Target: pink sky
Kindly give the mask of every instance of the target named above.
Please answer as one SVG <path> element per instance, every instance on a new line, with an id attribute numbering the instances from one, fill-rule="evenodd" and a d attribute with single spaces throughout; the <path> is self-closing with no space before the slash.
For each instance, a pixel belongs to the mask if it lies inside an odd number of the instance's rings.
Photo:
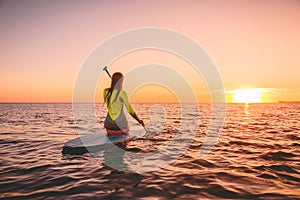
<path id="1" fill-rule="evenodd" d="M 300 82 L 299 78 L 300 70 L 300 1 L 294 0 L 265 0 L 241 1 L 237 0 L 211 1 L 177 1 L 172 0 L 160 1 L 156 0 L 152 1 L 141 0 L 137 1 L 69 1 L 65 0 L 59 1 L 5 0 L 0 2 L 0 23 L 1 27 L 0 46 L 0 102 L 72 102 L 73 86 L 81 65 L 95 47 L 113 35 L 136 28 L 149 27 L 156 27 L 170 29 L 177 31 L 191 38 L 204 48 L 217 67 L 227 91 L 242 88 L 268 88 L 270 101 L 287 100 L 300 100 Z"/>

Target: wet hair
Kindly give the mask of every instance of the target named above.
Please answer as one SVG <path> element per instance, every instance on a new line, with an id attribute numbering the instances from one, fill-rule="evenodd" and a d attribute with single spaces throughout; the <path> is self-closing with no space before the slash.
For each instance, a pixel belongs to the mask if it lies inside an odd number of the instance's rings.
<path id="1" fill-rule="evenodd" d="M 120 93 L 120 92 L 122 89 L 123 76 L 122 73 L 118 72 L 117 72 L 115 73 L 114 73 L 111 79 L 111 85 L 109 89 L 108 87 L 108 91 L 105 97 L 105 100 L 107 100 L 107 106 L 109 106 L 110 102 L 111 96 L 115 88 L 117 91 L 117 95 L 115 97 L 113 102 L 115 102 L 117 99 Z"/>

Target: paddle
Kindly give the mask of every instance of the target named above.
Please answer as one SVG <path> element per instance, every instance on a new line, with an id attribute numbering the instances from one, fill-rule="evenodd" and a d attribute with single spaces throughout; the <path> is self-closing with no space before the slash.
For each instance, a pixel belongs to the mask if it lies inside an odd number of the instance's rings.
<path id="1" fill-rule="evenodd" d="M 111 79 L 112 77 L 109 72 L 107 68 L 107 67 L 106 65 L 103 69 L 103 71 L 105 71 L 108 75 Z"/>
<path id="2" fill-rule="evenodd" d="M 107 66 L 106 65 L 103 69 L 103 71 L 105 71 L 107 73 L 110 78 L 112 78 L 112 77 L 108 70 Z M 140 123 L 143 127 L 145 130 L 147 135 L 149 135 L 149 131 L 148 130 L 145 126 L 144 123 Z"/>

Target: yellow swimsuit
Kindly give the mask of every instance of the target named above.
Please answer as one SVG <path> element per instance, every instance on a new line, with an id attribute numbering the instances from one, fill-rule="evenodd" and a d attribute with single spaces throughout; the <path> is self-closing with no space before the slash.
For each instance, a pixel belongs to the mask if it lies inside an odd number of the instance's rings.
<path id="1" fill-rule="evenodd" d="M 108 111 L 105 122 L 104 121 L 104 126 L 106 129 L 115 130 L 122 130 L 129 129 L 129 126 L 123 111 L 123 106 L 124 104 L 126 108 L 130 115 L 136 119 L 138 122 L 139 120 L 128 99 L 126 92 L 122 90 L 121 90 L 118 95 L 118 90 L 114 89 L 110 98 L 110 102 L 109 103 L 107 98 L 105 98 L 110 88 L 106 88 L 103 93 L 104 99 L 107 106 Z M 117 93 L 118 97 L 116 98 Z"/>

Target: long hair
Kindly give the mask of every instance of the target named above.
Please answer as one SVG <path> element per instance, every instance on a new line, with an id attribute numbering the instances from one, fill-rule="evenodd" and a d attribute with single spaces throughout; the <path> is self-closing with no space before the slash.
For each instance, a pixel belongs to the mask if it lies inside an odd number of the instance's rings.
<path id="1" fill-rule="evenodd" d="M 123 76 L 122 73 L 118 72 L 117 72 L 115 73 L 114 73 L 111 79 L 111 85 L 105 97 L 105 100 L 107 100 L 107 106 L 111 105 L 110 104 L 111 95 L 112 95 L 114 89 L 118 90 L 117 91 L 117 95 L 115 97 L 113 102 L 117 100 L 118 97 L 120 92 L 122 89 Z"/>

